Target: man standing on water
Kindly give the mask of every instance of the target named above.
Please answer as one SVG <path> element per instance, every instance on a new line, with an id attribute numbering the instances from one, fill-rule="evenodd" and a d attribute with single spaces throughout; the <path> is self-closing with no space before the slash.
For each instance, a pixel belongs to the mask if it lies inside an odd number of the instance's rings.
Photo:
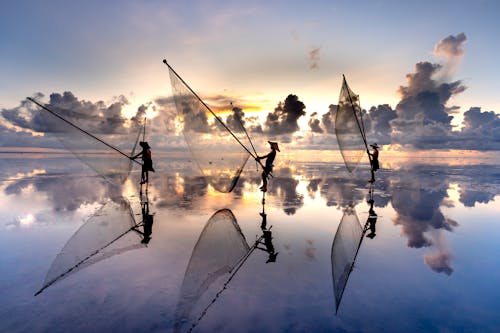
<path id="1" fill-rule="evenodd" d="M 262 175 L 263 185 L 259 188 L 264 192 L 268 191 L 267 190 L 267 179 L 268 175 L 272 172 L 273 167 L 273 163 L 276 156 L 276 151 L 280 152 L 277 142 L 268 141 L 269 145 L 270 143 L 271 152 L 266 155 L 261 157 L 257 156 L 256 159 L 258 161 L 262 159 L 266 159 L 264 169 L 262 173 Z"/>
<path id="2" fill-rule="evenodd" d="M 369 150 L 366 150 L 370 157 L 371 167 L 371 179 L 372 180 L 368 181 L 372 183 L 375 182 L 374 172 L 378 170 L 379 168 L 379 162 L 378 158 L 379 154 L 378 148 L 380 147 L 376 143 L 369 145 L 373 148 L 373 152 L 371 154 Z"/>
<path id="3" fill-rule="evenodd" d="M 144 184 L 148 182 L 148 171 L 156 172 L 153 168 L 151 149 L 147 141 L 142 141 L 138 144 L 144 149 L 136 155 L 130 158 L 133 159 L 135 159 L 134 160 L 140 156 L 142 156 L 143 166 L 142 164 L 141 180 L 140 185 Z"/>

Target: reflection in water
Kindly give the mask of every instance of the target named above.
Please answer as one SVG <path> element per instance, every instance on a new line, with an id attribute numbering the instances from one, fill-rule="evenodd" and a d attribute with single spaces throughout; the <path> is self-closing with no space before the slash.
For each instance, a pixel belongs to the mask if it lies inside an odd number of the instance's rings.
<path id="1" fill-rule="evenodd" d="M 371 182 L 369 188 L 369 200 L 370 208 L 368 218 L 363 227 L 361 225 L 354 207 L 348 207 L 344 208 L 344 212 L 333 241 L 332 246 L 331 254 L 332 276 L 334 292 L 336 303 L 336 313 L 337 313 L 350 275 L 353 269 L 359 251 L 366 232 L 370 229 L 370 233 L 366 237 L 372 239 L 376 236 L 375 231 L 375 227 L 377 220 L 377 215 L 374 210 L 373 189 L 373 182 Z"/>
<path id="2" fill-rule="evenodd" d="M 265 192 L 263 192 L 262 203 L 262 212 L 258 213 L 261 216 L 262 220 L 260 227 L 262 232 L 262 236 L 256 241 L 256 247 L 259 249 L 264 251 L 268 253 L 268 259 L 265 263 L 276 262 L 278 253 L 275 250 L 272 240 L 273 239 L 271 230 L 272 226 L 267 229 L 267 215 L 265 211 Z M 260 247 L 257 245 L 262 245 L 265 247 Z"/>
<path id="3" fill-rule="evenodd" d="M 0 161 L 3 182 L 0 187 L 4 228 L 0 229 L 8 268 L 0 281 L 3 287 L 5 328 L 11 331 L 33 331 L 32 311 L 39 311 L 41 330 L 54 330 L 77 331 L 86 330 L 74 318 L 79 315 L 97 331 L 108 331 L 113 324 L 121 331 L 171 329 L 175 326 L 183 333 L 199 321 L 198 330 L 238 331 L 238 324 L 243 330 L 264 331 L 377 331 L 398 312 L 394 332 L 425 321 L 430 323 L 421 329 L 443 327 L 451 331 L 461 325 L 472 331 L 492 327 L 497 321 L 495 311 L 499 302 L 491 294 L 498 271 L 491 271 L 474 258 L 481 256 L 494 263 L 498 230 L 494 226 L 500 186 L 499 166 L 476 166 L 408 165 L 378 171 L 375 192 L 367 193 L 366 174 L 353 177 L 341 171 L 345 167 L 324 163 L 293 163 L 285 169 L 277 169 L 266 196 L 267 206 L 260 207 L 259 179 L 255 169 L 245 173 L 231 194 L 218 195 L 204 179 L 185 172 L 187 162 L 170 163 L 171 168 L 160 168 L 148 190 L 149 200 L 139 200 L 137 184 L 130 182 L 116 188 L 96 177 L 88 177 L 89 169 L 63 172 L 61 160 L 43 159 L 30 165 Z M 121 195 L 129 200 L 138 223 L 136 228 L 80 264 L 56 256 L 81 219 L 86 218 L 88 226 L 105 229 L 120 205 Z M 239 219 L 231 232 L 253 236 L 219 277 L 212 270 L 206 275 L 189 274 L 197 266 L 195 256 L 213 268 L 212 262 L 233 254 L 224 243 L 224 232 L 217 232 L 208 252 L 194 250 L 191 237 L 198 237 L 199 230 L 213 211 L 222 206 L 232 209 Z M 353 274 L 350 264 L 331 264 L 332 235 L 344 212 L 344 222 L 368 223 L 364 238 L 354 237 L 355 248 L 363 238 Z M 66 264 L 55 271 L 70 277 L 41 298 L 31 298 L 54 258 Z M 345 284 L 338 317 L 332 317 L 332 279 L 336 289 L 343 273 Z M 77 277 L 69 275 L 97 261 L 148 244 L 148 254 L 136 250 L 103 262 Z M 470 312 L 476 322 L 456 315 L 447 322 L 442 319 L 449 309 L 448 304 Z M 83 260 L 92 253 L 93 236 L 83 244 L 88 248 L 78 256 Z M 477 280 L 479 273 L 483 279 L 480 287 L 471 289 L 469 281 Z M 116 225 L 126 224 L 128 207 Z M 429 298 L 444 300 L 427 307 Z M 105 203 L 95 218 L 91 211 Z M 87 292 L 71 287 L 77 281 Z M 233 225 L 232 218 L 224 218 L 222 224 Z M 368 328 L 356 317 L 374 324 Z M 200 283 L 190 291 L 190 280 Z M 185 268 L 192 250 L 192 262 Z M 337 275 L 329 269 L 343 269 Z M 47 273 L 46 283 L 53 280 Z"/>
<path id="4" fill-rule="evenodd" d="M 62 279 L 82 269 L 107 258 L 127 251 L 143 247 L 137 238 L 137 234 L 131 231 L 138 227 L 135 221 L 133 213 L 128 202 L 123 198 L 118 198 L 113 201 L 110 201 L 101 207 L 101 209 L 88 219 L 68 241 L 53 262 L 45 278 L 42 288 L 36 292 L 35 296 L 39 294 L 44 290 Z"/>
<path id="5" fill-rule="evenodd" d="M 183 279 L 175 316 L 175 332 L 187 330 L 191 332 L 200 322 L 207 313 L 212 305 L 216 302 L 234 277 L 247 261 L 253 252 L 257 249 L 267 252 L 268 256 L 266 263 L 276 262 L 277 256 L 272 240 L 271 226 L 267 228 L 267 215 L 265 211 L 265 192 L 263 192 L 262 205 L 262 210 L 259 214 L 262 219 L 260 226 L 262 233 L 250 248 L 245 238 L 232 211 L 228 209 L 221 209 L 214 213 L 207 222 L 194 248 Z"/>
<path id="6" fill-rule="evenodd" d="M 213 283 L 225 276 L 233 276 L 232 272 L 253 250 L 249 246 L 232 212 L 227 209 L 223 209 L 214 213 L 207 222 L 199 237 L 191 255 L 184 277 L 181 288 L 175 316 L 175 328 L 178 332 L 191 323 L 191 329 L 197 324 L 196 319 L 200 315 L 195 313 L 194 308 Z"/>
<path id="7" fill-rule="evenodd" d="M 392 198 L 391 203 L 397 214 L 393 222 L 402 227 L 402 234 L 407 237 L 407 246 L 417 248 L 428 247 L 434 245 L 437 252 L 426 255 L 424 259 L 426 263 L 432 270 L 450 275 L 453 271 L 450 261 L 451 255 L 447 250 L 445 238 L 441 236 L 442 230 L 451 231 L 458 226 L 457 222 L 444 216 L 440 208 L 448 197 L 447 191 L 451 180 L 447 177 L 428 176 L 435 173 L 429 173 L 429 169 L 421 168 L 411 168 L 399 172 L 398 178 L 391 178 L 389 188 Z"/>

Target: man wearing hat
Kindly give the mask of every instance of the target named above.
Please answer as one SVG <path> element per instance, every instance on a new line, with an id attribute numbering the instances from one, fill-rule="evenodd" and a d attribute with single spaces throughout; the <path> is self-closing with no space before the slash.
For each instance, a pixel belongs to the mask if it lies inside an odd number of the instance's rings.
<path id="1" fill-rule="evenodd" d="M 268 191 L 267 190 L 267 179 L 268 175 L 272 172 L 273 167 L 273 163 L 276 156 L 276 151 L 280 152 L 277 142 L 268 141 L 269 145 L 270 143 L 271 152 L 266 155 L 261 157 L 257 156 L 256 159 L 258 161 L 262 159 L 266 159 L 265 165 L 262 174 L 263 185 L 259 188 L 264 192 Z"/>
<path id="2" fill-rule="evenodd" d="M 371 158 L 370 157 L 371 167 L 371 178 L 370 182 L 374 183 L 373 182 L 375 181 L 374 172 L 378 170 L 379 168 L 379 163 L 378 159 L 379 153 L 378 149 L 379 147 L 376 143 L 369 145 L 373 148 L 373 152 L 367 151 Z"/>
<path id="3" fill-rule="evenodd" d="M 138 144 L 144 149 L 136 155 L 132 157 L 131 158 L 131 159 L 135 159 L 139 157 L 140 156 L 142 156 L 143 165 L 142 163 L 141 181 L 140 184 L 144 184 L 148 182 L 148 171 L 156 172 L 153 168 L 151 149 L 151 148 L 148 143 L 149 142 L 142 141 Z"/>

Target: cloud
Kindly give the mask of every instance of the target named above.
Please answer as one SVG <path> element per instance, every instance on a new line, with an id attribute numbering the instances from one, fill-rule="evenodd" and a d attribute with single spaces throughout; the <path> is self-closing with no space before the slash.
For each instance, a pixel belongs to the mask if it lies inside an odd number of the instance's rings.
<path id="1" fill-rule="evenodd" d="M 227 117 L 226 122 L 227 125 L 230 129 L 240 131 L 242 130 L 242 127 L 245 128 L 245 114 L 241 108 L 237 107 L 233 107 L 232 109 L 232 113 Z"/>
<path id="2" fill-rule="evenodd" d="M 304 103 L 300 101 L 296 95 L 291 94 L 286 97 L 284 104 L 280 102 L 273 112 L 270 112 L 267 116 L 265 123 L 265 130 L 266 134 L 276 135 L 293 133 L 299 129 L 297 121 L 301 116 L 305 115 L 304 109 L 306 108 Z"/>
<path id="3" fill-rule="evenodd" d="M 312 131 L 316 133 L 323 133 L 323 130 L 320 125 L 320 120 L 316 118 L 317 114 L 317 112 L 315 112 L 311 114 L 308 124 L 311 130 Z"/>
<path id="4" fill-rule="evenodd" d="M 451 35 L 441 40 L 435 45 L 434 50 L 434 54 L 443 56 L 448 57 L 458 57 L 463 56 L 464 53 L 463 44 L 467 39 L 464 33 L 460 33 L 455 36 Z"/>
<path id="5" fill-rule="evenodd" d="M 85 130 L 94 134 L 124 134 L 130 131 L 130 125 L 135 125 L 135 121 L 138 121 L 139 117 L 134 117 L 132 121 L 123 117 L 122 113 L 124 106 L 130 104 L 124 96 L 116 97 L 112 103 L 107 104 L 101 100 L 95 103 L 88 101 L 80 100 L 71 92 L 67 91 L 62 94 L 56 93 L 51 94 L 47 106 L 51 110 L 57 113 L 62 117 Z M 46 133 L 66 131 L 69 127 L 62 121 L 42 110 L 31 102 L 27 100 L 22 100 L 20 105 L 11 109 L 2 109 L 2 116 L 11 124 L 27 130 Z M 36 97 L 37 101 L 43 98 L 43 94 L 37 93 Z M 143 113 L 140 107 L 138 114 Z"/>
<path id="6" fill-rule="evenodd" d="M 313 48 L 308 52 L 309 66 L 310 69 L 314 70 L 319 68 L 320 52 L 321 47 L 316 47 L 318 48 Z"/>
<path id="7" fill-rule="evenodd" d="M 461 148 L 483 150 L 498 150 L 500 146 L 500 115 L 492 111 L 486 112 L 488 111 L 482 112 L 479 107 L 473 107 L 464 113 L 463 126 L 460 132 L 456 133 L 456 138 L 454 146 L 457 148 Z"/>
<path id="8" fill-rule="evenodd" d="M 384 104 L 377 107 L 373 106 L 370 110 L 366 118 L 367 120 L 367 136 L 370 140 L 378 143 L 379 144 L 387 144 L 391 142 L 391 138 L 392 128 L 390 122 L 398 117 L 396 113 L 388 104 Z"/>
<path id="9" fill-rule="evenodd" d="M 328 134 L 329 133 L 334 134 L 335 132 L 334 124 L 335 120 L 335 116 L 337 109 L 338 106 L 336 105 L 331 104 L 327 113 L 323 114 L 322 119 L 322 124 Z"/>
<path id="10" fill-rule="evenodd" d="M 444 148 L 443 145 L 450 140 L 452 127 L 451 122 L 453 116 L 449 115 L 449 109 L 445 106 L 451 97 L 460 93 L 466 89 L 460 80 L 448 83 L 440 83 L 433 78 L 441 70 L 442 66 L 438 64 L 434 64 L 427 62 L 418 62 L 415 67 L 415 72 L 407 75 L 407 86 L 400 86 L 399 91 L 402 98 L 396 107 L 396 113 L 397 117 L 389 121 L 392 131 L 392 143 L 409 144 L 419 148 Z"/>

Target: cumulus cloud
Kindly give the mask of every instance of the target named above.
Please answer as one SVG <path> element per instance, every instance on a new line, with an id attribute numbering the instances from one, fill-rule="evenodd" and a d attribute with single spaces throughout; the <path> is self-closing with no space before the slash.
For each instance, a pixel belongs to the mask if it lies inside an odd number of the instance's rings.
<path id="1" fill-rule="evenodd" d="M 323 129 L 321 128 L 320 123 L 321 123 L 319 119 L 317 119 L 317 112 L 315 112 L 311 114 L 308 124 L 311 130 L 312 131 L 316 133 L 323 133 Z"/>
<path id="2" fill-rule="evenodd" d="M 304 109 L 306 108 L 304 103 L 300 101 L 296 95 L 291 94 L 286 97 L 284 104 L 280 102 L 273 112 L 270 112 L 267 116 L 265 123 L 265 131 L 267 134 L 276 135 L 293 133 L 299 129 L 297 121 L 301 116 L 305 115 Z"/>
<path id="3" fill-rule="evenodd" d="M 392 128 L 390 124 L 392 120 L 397 118 L 396 112 L 387 104 L 376 106 L 371 107 L 367 116 L 367 135 L 371 140 L 380 144 L 387 144 L 391 142 L 391 138 Z"/>
<path id="4" fill-rule="evenodd" d="M 309 51 L 308 55 L 309 63 L 309 68 L 313 70 L 318 69 L 319 67 L 320 51 L 320 47 L 316 47 L 318 48 L 313 48 Z"/>
<path id="5" fill-rule="evenodd" d="M 112 103 L 108 104 L 102 101 L 94 102 L 80 100 L 71 92 L 67 91 L 62 94 L 56 93 L 51 94 L 47 106 L 53 111 L 80 127 L 94 134 L 124 134 L 128 132 L 131 124 L 138 120 L 138 117 L 133 118 L 133 122 L 123 117 L 122 112 L 125 105 L 130 104 L 124 96 L 117 97 Z M 3 109 L 2 114 L 3 118 L 13 125 L 28 130 L 45 133 L 65 131 L 67 128 L 62 121 L 44 111 L 40 110 L 38 106 L 27 100 L 22 100 L 20 105 L 11 109 Z M 43 98 L 43 94 L 37 93 L 36 96 L 38 100 Z M 142 112 L 140 107 L 138 114 Z"/>
<path id="6" fill-rule="evenodd" d="M 490 150 L 498 150 L 500 146 L 500 115 L 492 111 L 483 111 L 478 107 L 473 107 L 464 113 L 463 126 L 460 132 L 456 134 L 455 146 L 458 148 L 462 147 L 467 149 Z"/>
<path id="7" fill-rule="evenodd" d="M 335 120 L 335 115 L 337 111 L 337 105 L 335 105 L 331 104 L 327 113 L 323 114 L 321 119 L 323 127 L 326 131 L 328 133 L 334 134 L 335 132 L 334 124 Z"/>
<path id="8" fill-rule="evenodd" d="M 444 148 L 443 144 L 450 140 L 452 127 L 451 122 L 453 116 L 449 115 L 449 108 L 445 107 L 451 97 L 460 93 L 466 89 L 464 85 L 459 81 L 440 83 L 432 77 L 441 70 L 442 66 L 438 64 L 434 64 L 427 62 L 421 62 L 416 64 L 414 73 L 407 75 L 407 86 L 402 86 L 398 89 L 402 98 L 396 107 L 396 118 L 389 121 L 392 131 L 392 141 L 397 143 L 406 144 L 410 144 L 420 148 Z"/>
<path id="9" fill-rule="evenodd" d="M 464 33 L 460 33 L 455 36 L 451 35 L 444 38 L 437 43 L 434 48 L 434 54 L 449 57 L 455 57 L 464 55 L 463 43 L 468 39 Z"/>

